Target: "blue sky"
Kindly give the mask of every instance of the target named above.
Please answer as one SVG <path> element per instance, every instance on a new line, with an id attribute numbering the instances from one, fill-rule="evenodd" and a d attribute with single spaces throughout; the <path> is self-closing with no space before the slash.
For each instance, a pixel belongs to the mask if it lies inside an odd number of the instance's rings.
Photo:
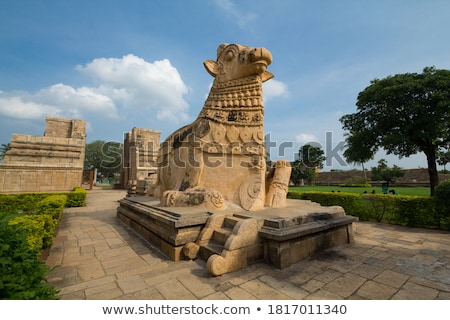
<path id="1" fill-rule="evenodd" d="M 13 133 L 43 135 L 46 116 L 84 119 L 88 122 L 87 140 L 123 141 L 123 135 L 134 127 L 160 130 L 162 138 L 195 119 L 202 107 L 213 79 L 203 67 L 203 60 L 215 59 L 216 49 L 222 43 L 233 43 L 266 48 L 273 54 L 273 61 L 268 70 L 276 76 L 264 85 L 265 111 L 265 132 L 276 145 L 270 150 L 272 158 L 293 160 L 298 149 L 305 143 L 317 143 L 329 156 L 324 170 L 355 168 L 340 161 L 343 132 L 339 119 L 342 115 L 356 112 L 355 104 L 358 93 L 370 84 L 370 80 L 399 73 L 420 72 L 427 66 L 450 70 L 450 44 L 448 40 L 450 27 L 450 2 L 445 0 L 380 0 L 376 1 L 346 0 L 339 1 L 265 0 L 254 1 L 244 0 L 95 0 L 46 0 L 1 0 L 0 5 L 0 144 L 9 142 Z M 380 153 L 366 167 L 374 166 L 381 157 L 404 168 L 427 167 L 424 155 L 401 159 Z"/>

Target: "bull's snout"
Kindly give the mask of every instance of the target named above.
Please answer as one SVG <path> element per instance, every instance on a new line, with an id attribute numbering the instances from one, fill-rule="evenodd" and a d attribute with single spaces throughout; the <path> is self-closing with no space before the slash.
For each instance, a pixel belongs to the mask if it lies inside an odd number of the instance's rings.
<path id="1" fill-rule="evenodd" d="M 267 67 L 272 61 L 272 56 L 270 52 L 267 49 L 263 48 L 254 48 L 249 54 L 249 61 L 252 63 L 262 62 L 266 64 Z"/>

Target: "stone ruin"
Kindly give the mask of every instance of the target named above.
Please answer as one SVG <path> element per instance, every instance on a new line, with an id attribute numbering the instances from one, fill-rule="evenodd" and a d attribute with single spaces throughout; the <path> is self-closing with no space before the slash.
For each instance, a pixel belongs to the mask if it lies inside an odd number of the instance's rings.
<path id="1" fill-rule="evenodd" d="M 158 157 L 160 146 L 160 131 L 135 127 L 125 135 L 123 150 L 124 150 L 121 174 L 121 186 L 127 189 L 130 197 L 136 194 L 149 194 L 149 188 L 157 183 Z"/>
<path id="2" fill-rule="evenodd" d="M 10 148 L 6 153 L 3 161 L 0 165 L 0 193 L 44 192 L 63 191 L 70 191 L 75 187 L 81 187 L 85 153 L 86 139 L 85 129 L 86 122 L 81 120 L 47 117 L 44 136 L 34 136 L 22 134 L 13 134 L 10 143 Z"/>
<path id="3" fill-rule="evenodd" d="M 241 269 L 254 262 L 262 260 L 281 268 L 329 248 L 353 241 L 352 223 L 358 219 L 346 215 L 342 207 L 323 207 L 311 201 L 286 200 L 291 169 L 288 161 L 279 160 L 270 168 L 266 168 L 266 151 L 264 141 L 264 113 L 262 83 L 274 77 L 266 70 L 272 61 L 271 53 L 266 48 L 255 48 L 234 44 L 223 44 L 218 47 L 216 60 L 206 60 L 204 65 L 209 74 L 214 77 L 214 82 L 202 109 L 194 122 L 181 128 L 170 135 L 161 145 L 158 155 L 157 182 L 147 189 L 145 196 L 131 192 L 128 197 L 121 200 L 117 212 L 118 217 L 143 237 L 158 247 L 173 260 L 200 258 L 205 261 L 208 271 L 215 276 Z"/>

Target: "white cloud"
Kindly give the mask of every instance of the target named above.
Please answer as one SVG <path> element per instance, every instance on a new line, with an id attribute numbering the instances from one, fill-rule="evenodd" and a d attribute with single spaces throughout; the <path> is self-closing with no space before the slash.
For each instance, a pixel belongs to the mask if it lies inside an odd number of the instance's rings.
<path id="1" fill-rule="evenodd" d="M 295 141 L 303 145 L 309 143 L 318 143 L 319 139 L 313 134 L 305 133 L 301 133 L 296 135 L 295 136 Z"/>
<path id="2" fill-rule="evenodd" d="M 131 54 L 129 54 L 120 59 L 114 58 L 100 58 L 96 59 L 84 66 L 77 66 L 77 69 L 87 74 L 98 81 L 101 85 L 96 89 L 103 94 L 110 97 L 120 103 L 126 108 L 131 108 L 149 112 L 154 111 L 159 120 L 168 120 L 176 122 L 182 121 L 186 121 L 188 118 L 187 114 L 188 104 L 183 97 L 188 91 L 187 87 L 182 80 L 176 68 L 171 65 L 170 61 L 166 59 L 152 63 L 147 62 L 143 59 Z"/>
<path id="3" fill-rule="evenodd" d="M 98 58 L 85 65 L 75 67 L 80 71 L 97 80 L 97 86 L 91 87 L 84 86 L 76 88 L 60 83 L 44 88 L 33 94 L 25 92 L 14 92 L 8 93 L 0 91 L 0 114 L 11 118 L 24 119 L 41 119 L 49 115 L 76 118 L 86 118 L 91 114 L 101 115 L 106 118 L 118 119 L 122 109 L 132 109 L 145 117 L 154 115 L 158 120 L 165 120 L 176 123 L 185 122 L 188 118 L 187 112 L 188 104 L 183 97 L 188 91 L 177 70 L 171 64 L 169 60 L 163 60 L 150 63 L 136 56 L 130 54 L 119 59 L 115 58 Z"/>
<path id="4" fill-rule="evenodd" d="M 9 96 L 1 92 L 0 95 L 0 114 L 11 118 L 22 119 L 40 119 L 45 118 L 46 115 L 53 115 L 57 116 L 61 114 L 61 109 L 49 105 L 41 104 L 36 102 L 30 101 L 26 101 L 26 97 L 16 96 Z"/>
<path id="5" fill-rule="evenodd" d="M 222 9 L 231 16 L 241 29 L 244 29 L 249 23 L 253 21 L 257 18 L 257 14 L 253 13 L 244 13 L 240 11 L 239 10 L 233 1 L 229 0 L 216 0 L 215 3 Z"/>
<path id="6" fill-rule="evenodd" d="M 275 97 L 280 97 L 284 96 L 285 97 L 289 95 L 289 93 L 287 85 L 280 81 L 273 79 L 263 83 L 263 92 L 265 101 L 267 101 Z"/>
<path id="7" fill-rule="evenodd" d="M 100 93 L 94 88 L 83 87 L 79 88 L 75 88 L 62 84 L 55 84 L 50 87 L 40 90 L 34 97 L 35 100 L 50 105 L 55 105 L 60 107 L 64 114 L 70 115 L 72 117 L 79 117 L 88 112 L 96 113 L 104 115 L 110 118 L 118 118 L 117 111 L 113 100 L 109 97 Z"/>
<path id="8" fill-rule="evenodd" d="M 76 89 L 66 85 L 60 84 L 56 84 L 42 89 L 33 95 L 26 92 L 0 93 L 0 114 L 11 118 L 22 119 L 41 119 L 47 116 L 56 116 L 76 118 L 82 117 L 87 113 L 98 113 L 110 118 L 118 118 L 117 112 L 113 101 L 108 97 L 98 93 L 94 89 L 84 87 Z"/>

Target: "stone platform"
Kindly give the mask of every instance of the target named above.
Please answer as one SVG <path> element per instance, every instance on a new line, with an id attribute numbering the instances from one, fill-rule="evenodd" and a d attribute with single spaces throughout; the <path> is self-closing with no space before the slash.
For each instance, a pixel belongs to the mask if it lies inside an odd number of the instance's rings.
<path id="1" fill-rule="evenodd" d="M 161 207 L 159 199 L 145 196 L 121 198 L 117 213 L 118 218 L 133 229 L 142 237 L 157 247 L 174 261 L 199 258 L 207 262 L 207 270 L 215 276 L 241 269 L 256 261 L 264 261 L 279 268 L 286 268 L 294 263 L 323 251 L 354 240 L 352 225 L 358 218 L 346 215 L 342 207 L 336 206 L 325 207 L 307 200 L 287 200 L 286 208 L 265 208 L 254 212 L 236 208 L 215 211 L 199 207 Z"/>

